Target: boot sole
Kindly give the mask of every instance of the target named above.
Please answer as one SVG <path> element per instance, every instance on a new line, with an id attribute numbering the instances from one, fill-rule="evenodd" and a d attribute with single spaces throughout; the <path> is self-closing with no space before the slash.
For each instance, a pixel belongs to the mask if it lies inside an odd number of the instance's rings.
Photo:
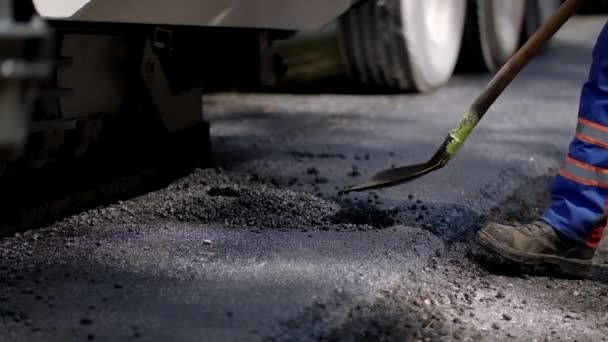
<path id="1" fill-rule="evenodd" d="M 518 263 L 528 265 L 550 265 L 557 266 L 562 272 L 579 277 L 584 277 L 589 275 L 593 265 L 591 260 L 587 261 L 574 259 L 568 259 L 552 255 L 531 253 L 527 253 L 515 250 L 505 245 L 500 243 L 481 230 L 478 234 L 479 243 L 489 249 L 508 260 Z"/>

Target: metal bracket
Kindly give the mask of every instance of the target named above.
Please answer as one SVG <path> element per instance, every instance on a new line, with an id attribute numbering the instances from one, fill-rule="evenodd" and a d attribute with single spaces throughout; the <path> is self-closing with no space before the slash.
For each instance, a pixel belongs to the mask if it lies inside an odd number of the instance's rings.
<path id="1" fill-rule="evenodd" d="M 156 27 L 154 31 L 153 40 L 153 45 L 154 49 L 169 52 L 172 50 L 173 44 L 173 31 L 159 27 Z"/>

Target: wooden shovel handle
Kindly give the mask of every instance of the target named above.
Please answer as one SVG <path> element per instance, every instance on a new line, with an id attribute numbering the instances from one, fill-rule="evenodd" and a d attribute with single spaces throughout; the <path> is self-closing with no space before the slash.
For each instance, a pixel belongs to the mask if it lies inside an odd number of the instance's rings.
<path id="1" fill-rule="evenodd" d="M 543 45 L 552 38 L 555 34 L 576 12 L 579 7 L 585 0 L 566 0 L 560 7 L 508 61 L 497 73 L 486 87 L 472 104 L 469 112 L 480 120 L 499 96 Z"/>

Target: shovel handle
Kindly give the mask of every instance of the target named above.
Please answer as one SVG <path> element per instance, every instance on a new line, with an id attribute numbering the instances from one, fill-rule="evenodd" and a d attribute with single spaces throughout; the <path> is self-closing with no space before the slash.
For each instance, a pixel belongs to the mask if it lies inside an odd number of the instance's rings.
<path id="1" fill-rule="evenodd" d="M 509 60 L 497 73 L 486 87 L 472 104 L 469 112 L 480 120 L 499 96 L 543 45 L 552 38 L 555 34 L 575 13 L 584 0 L 566 0 L 560 7 L 531 37 Z"/>

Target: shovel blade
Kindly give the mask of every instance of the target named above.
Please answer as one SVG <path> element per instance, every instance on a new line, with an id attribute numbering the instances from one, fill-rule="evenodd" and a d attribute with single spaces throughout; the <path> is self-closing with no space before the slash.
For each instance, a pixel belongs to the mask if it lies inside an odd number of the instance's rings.
<path id="1" fill-rule="evenodd" d="M 419 164 L 391 169 L 384 170 L 373 176 L 366 182 L 362 184 L 353 186 L 347 189 L 345 192 L 352 192 L 368 190 L 387 187 L 405 183 L 418 178 L 434 170 L 437 166 L 433 165 L 429 165 L 429 163 L 422 163 L 424 164 Z"/>

